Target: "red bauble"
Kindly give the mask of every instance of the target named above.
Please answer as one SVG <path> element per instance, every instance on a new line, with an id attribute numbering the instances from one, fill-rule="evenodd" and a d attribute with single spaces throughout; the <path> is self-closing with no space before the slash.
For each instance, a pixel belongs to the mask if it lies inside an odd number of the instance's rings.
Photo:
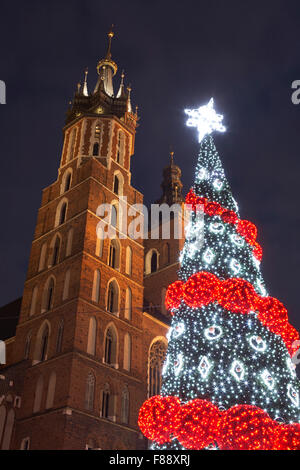
<path id="1" fill-rule="evenodd" d="M 299 334 L 297 330 L 290 324 L 286 323 L 279 333 L 281 336 L 288 350 L 290 355 L 292 356 L 296 353 L 299 348 Z"/>
<path id="2" fill-rule="evenodd" d="M 282 303 L 278 299 L 271 297 L 261 297 L 258 304 L 261 317 L 272 323 L 276 322 L 277 320 L 282 321 L 288 321 L 288 314 L 286 309 Z"/>
<path id="3" fill-rule="evenodd" d="M 239 219 L 238 218 L 237 214 L 233 211 L 229 210 L 224 210 L 221 216 L 222 220 L 226 223 L 237 224 Z"/>
<path id="4" fill-rule="evenodd" d="M 274 430 L 278 424 L 272 420 L 266 412 L 256 406 L 248 405 L 236 405 L 223 413 L 220 428 L 220 436 L 217 441 L 221 449 L 226 450 L 272 450 L 274 443 Z"/>
<path id="5" fill-rule="evenodd" d="M 197 198 L 192 188 L 191 188 L 186 197 L 185 202 L 187 205 L 191 205 L 193 210 L 196 204 L 196 198 Z"/>
<path id="6" fill-rule="evenodd" d="M 191 276 L 188 280 L 184 286 L 183 291 L 183 297 L 187 305 L 191 307 L 201 307 L 206 305 L 215 300 L 218 294 L 220 283 L 219 279 L 214 275 L 210 273 L 206 272 L 200 272 Z"/>
<path id="7" fill-rule="evenodd" d="M 279 425 L 276 427 L 274 432 L 275 436 L 274 443 L 274 450 L 300 450 L 300 424 L 296 423 L 286 425 Z"/>
<path id="8" fill-rule="evenodd" d="M 183 293 L 183 287 L 184 283 L 181 281 L 176 281 L 170 285 L 169 286 L 166 293 L 165 301 L 165 305 L 168 310 L 174 309 L 178 308 L 181 302 L 182 297 Z"/>
<path id="9" fill-rule="evenodd" d="M 191 205 L 193 210 L 195 210 L 197 206 L 197 205 L 201 205 L 205 206 L 208 201 L 207 198 L 203 197 L 198 197 L 194 192 L 192 187 L 186 197 L 185 203 L 188 205 Z"/>
<path id="10" fill-rule="evenodd" d="M 258 296 L 255 291 L 252 285 L 247 281 L 243 279 L 239 278 L 232 278 L 221 282 L 221 287 L 219 291 L 218 301 L 222 307 L 233 312 L 238 313 L 246 314 L 252 311 L 256 310 L 258 300 Z"/>
<path id="11" fill-rule="evenodd" d="M 161 396 L 153 396 L 144 403 L 140 409 L 139 413 L 138 424 L 142 432 L 148 439 L 153 440 L 159 444 L 163 444 L 171 441 L 170 435 L 173 431 L 174 423 L 174 418 L 180 408 L 180 402 L 179 398 L 172 396 L 165 397 Z"/>
<path id="12" fill-rule="evenodd" d="M 251 222 L 246 220 L 239 220 L 237 227 L 237 232 L 245 238 L 247 242 L 253 245 L 256 239 L 257 235 L 257 229 L 255 225 Z"/>
<path id="13" fill-rule="evenodd" d="M 216 440 L 219 433 L 220 418 L 221 414 L 217 406 L 205 400 L 195 399 L 181 406 L 181 407 L 175 418 L 174 435 L 183 446 L 188 449 L 200 450 L 212 443 Z"/>
<path id="14" fill-rule="evenodd" d="M 222 214 L 223 210 L 221 206 L 221 205 L 216 202 L 207 202 L 205 205 L 205 213 L 211 216 L 215 215 L 219 215 Z"/>
<path id="15" fill-rule="evenodd" d="M 256 241 L 252 243 L 253 249 L 253 254 L 258 261 L 260 261 L 262 260 L 263 252 L 262 248 Z"/>

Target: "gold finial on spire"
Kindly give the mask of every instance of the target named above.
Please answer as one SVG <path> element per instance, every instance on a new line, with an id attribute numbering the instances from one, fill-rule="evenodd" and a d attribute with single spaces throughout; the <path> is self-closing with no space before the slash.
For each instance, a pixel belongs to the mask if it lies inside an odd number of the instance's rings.
<path id="1" fill-rule="evenodd" d="M 174 152 L 172 148 L 170 151 L 171 165 L 175 164 L 174 163 Z"/>
<path id="2" fill-rule="evenodd" d="M 88 96 L 87 80 L 88 74 L 88 67 L 86 67 L 84 73 L 84 82 L 83 86 L 82 91 L 83 96 Z"/>
<path id="3" fill-rule="evenodd" d="M 111 58 L 111 48 L 112 38 L 114 37 L 114 33 L 112 29 L 113 29 L 114 25 L 112 24 L 111 28 L 107 35 L 108 37 L 108 47 L 107 52 L 105 58 L 99 61 L 97 67 L 97 71 L 100 76 L 100 69 L 105 67 L 108 66 L 113 70 L 113 75 L 115 75 L 117 71 L 117 65 Z"/>
<path id="4" fill-rule="evenodd" d="M 115 26 L 112 24 L 110 31 L 108 33 L 108 48 L 106 56 L 106 59 L 110 60 L 111 58 L 111 43 L 112 39 L 114 36 L 113 27 Z"/>

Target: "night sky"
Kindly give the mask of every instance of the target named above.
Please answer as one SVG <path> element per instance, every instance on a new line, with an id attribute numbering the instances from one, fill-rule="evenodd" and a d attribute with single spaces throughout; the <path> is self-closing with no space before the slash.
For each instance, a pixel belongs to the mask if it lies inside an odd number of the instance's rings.
<path id="1" fill-rule="evenodd" d="M 82 80 L 85 67 L 89 66 L 89 92 L 95 87 L 97 62 L 106 52 L 106 34 L 112 23 L 116 25 L 111 55 L 120 68 L 114 82 L 117 90 L 121 69 L 125 68 L 126 82 L 132 83 L 132 101 L 139 106 L 140 125 L 137 131 L 135 154 L 132 159 L 132 184 L 143 193 L 148 204 L 159 197 L 162 168 L 168 163 L 170 144 L 175 149 L 175 161 L 182 169 L 185 191 L 192 184 L 198 146 L 196 132 L 186 127 L 183 110 L 188 107 L 198 107 L 214 96 L 217 110 L 225 115 L 224 123 L 228 129 L 227 133 L 214 137 L 242 217 L 256 223 L 259 231 L 258 239 L 264 250 L 262 269 L 270 295 L 277 297 L 287 306 L 291 323 L 300 328 L 300 316 L 298 303 L 300 255 L 299 251 L 300 225 L 299 199 L 300 163 L 300 107 L 291 103 L 291 83 L 300 77 L 300 1 L 241 1 L 223 0 L 171 2 L 159 1 L 34 1 L 2 2 L 0 25 L 0 79 L 7 83 L 7 105 L 0 105 L 1 161 L 1 228 L 0 305 L 4 304 L 22 295 L 30 248 L 42 189 L 56 179 L 62 145 L 62 131 L 66 109 L 78 81 Z"/>

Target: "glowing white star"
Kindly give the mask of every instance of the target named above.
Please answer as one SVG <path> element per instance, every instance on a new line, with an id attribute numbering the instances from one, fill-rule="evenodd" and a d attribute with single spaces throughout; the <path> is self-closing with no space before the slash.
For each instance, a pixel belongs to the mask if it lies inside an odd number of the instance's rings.
<path id="1" fill-rule="evenodd" d="M 184 113 L 188 114 L 189 118 L 186 123 L 187 126 L 193 127 L 197 127 L 199 136 L 199 143 L 207 135 L 211 134 L 215 130 L 221 132 L 225 132 L 226 130 L 222 123 L 223 115 L 217 114 L 214 108 L 214 101 L 212 97 L 207 105 L 202 106 L 197 109 L 186 109 Z"/>

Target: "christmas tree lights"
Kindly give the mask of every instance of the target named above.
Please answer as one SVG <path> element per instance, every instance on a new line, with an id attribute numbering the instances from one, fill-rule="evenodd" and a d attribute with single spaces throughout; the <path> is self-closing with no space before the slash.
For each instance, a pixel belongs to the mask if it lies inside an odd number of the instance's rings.
<path id="1" fill-rule="evenodd" d="M 153 442 L 152 449 L 204 449 L 208 448 L 230 450 L 300 450 L 300 435 L 299 384 L 292 359 L 297 350 L 298 333 L 289 322 L 286 308 L 278 299 L 269 296 L 260 269 L 262 250 L 257 240 L 257 227 L 249 221 L 240 219 L 238 205 L 234 199 L 211 135 L 213 130 L 225 131 L 221 116 L 215 113 L 212 99 L 207 105 L 195 110 L 188 110 L 188 125 L 198 127 L 200 146 L 194 185 L 187 196 L 186 203 L 191 215 L 186 234 L 186 241 L 180 256 L 181 267 L 178 274 L 179 280 L 169 286 L 166 296 L 166 306 L 172 314 L 172 323 L 168 335 L 169 344 L 163 371 L 163 382 L 161 395 L 149 398 L 142 407 L 139 414 L 139 425 L 145 436 Z"/>

